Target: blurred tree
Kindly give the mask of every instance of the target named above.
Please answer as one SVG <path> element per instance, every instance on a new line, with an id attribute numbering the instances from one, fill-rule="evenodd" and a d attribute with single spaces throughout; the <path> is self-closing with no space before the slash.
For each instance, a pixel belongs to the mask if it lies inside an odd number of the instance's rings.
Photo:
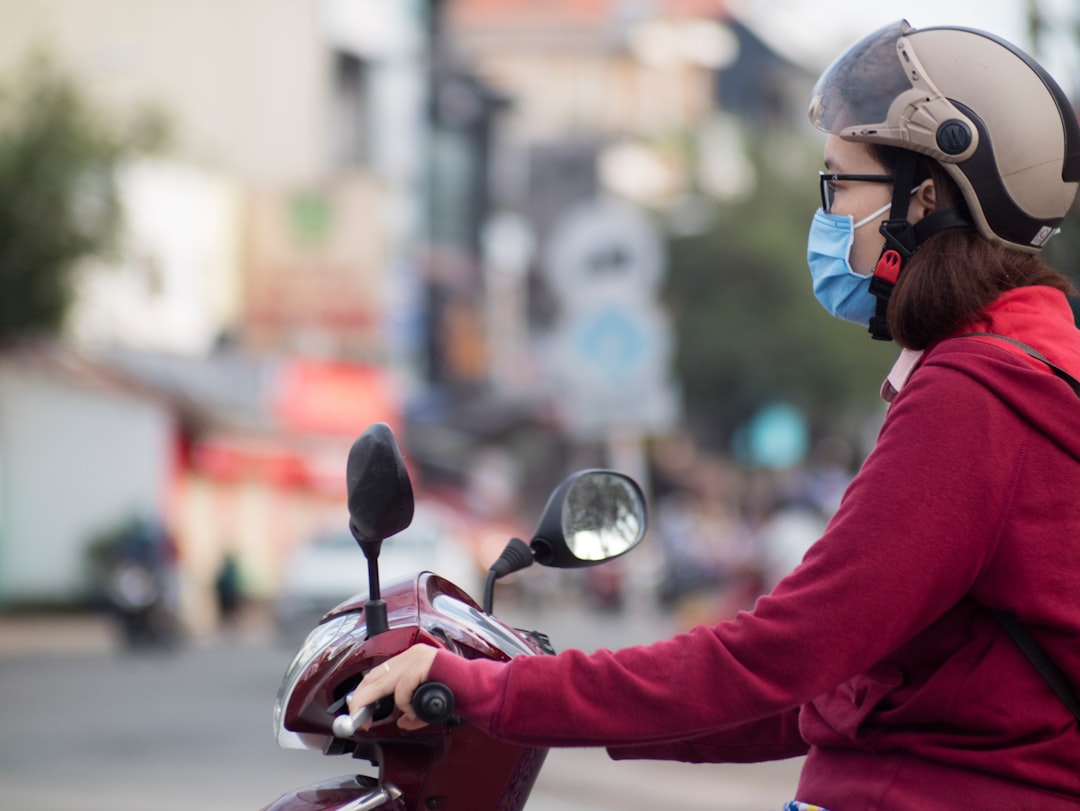
<path id="1" fill-rule="evenodd" d="M 766 404 L 781 400 L 802 410 L 816 434 L 839 433 L 856 440 L 862 431 L 863 418 L 879 408 L 878 387 L 898 352 L 893 344 L 871 340 L 866 329 L 832 318 L 821 309 L 813 295 L 806 260 L 806 239 L 812 213 L 818 205 L 816 167 L 809 162 L 796 180 L 780 172 L 774 159 L 754 159 L 758 182 L 750 198 L 721 207 L 716 222 L 706 234 L 671 240 L 666 298 L 677 329 L 677 369 L 685 395 L 686 421 L 697 440 L 715 450 L 727 450 L 735 428 Z"/>
<path id="2" fill-rule="evenodd" d="M 114 173 L 120 162 L 131 153 L 162 146 L 168 129 L 161 114 L 144 110 L 125 125 L 118 125 L 93 108 L 75 82 L 41 53 L 35 55 L 0 87 L 0 344 L 25 335 L 57 334 L 73 295 L 71 280 L 77 261 L 85 257 L 106 255 L 114 248 L 122 217 Z"/>

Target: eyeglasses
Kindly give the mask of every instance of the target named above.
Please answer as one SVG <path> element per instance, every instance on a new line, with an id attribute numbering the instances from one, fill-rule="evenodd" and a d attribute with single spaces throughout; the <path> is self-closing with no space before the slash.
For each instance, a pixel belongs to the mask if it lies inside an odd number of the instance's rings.
<path id="1" fill-rule="evenodd" d="M 830 212 L 835 190 L 833 184 L 837 181 L 847 181 L 893 183 L 893 177 L 889 175 L 861 174 L 840 174 L 819 172 L 819 178 L 822 209 L 826 213 Z"/>

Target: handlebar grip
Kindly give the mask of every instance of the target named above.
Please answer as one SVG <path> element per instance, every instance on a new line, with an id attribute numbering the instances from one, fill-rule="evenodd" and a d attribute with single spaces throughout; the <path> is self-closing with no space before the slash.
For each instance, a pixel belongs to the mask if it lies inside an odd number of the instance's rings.
<path id="1" fill-rule="evenodd" d="M 452 691 L 444 684 L 437 682 L 426 682 L 418 687 L 413 695 L 411 703 L 418 717 L 423 721 L 429 724 L 443 723 L 449 720 L 453 713 L 455 705 L 455 699 Z"/>

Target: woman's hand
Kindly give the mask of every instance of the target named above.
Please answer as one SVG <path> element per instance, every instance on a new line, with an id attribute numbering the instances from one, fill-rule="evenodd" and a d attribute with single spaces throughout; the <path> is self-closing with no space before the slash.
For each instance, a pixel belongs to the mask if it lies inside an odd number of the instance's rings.
<path id="1" fill-rule="evenodd" d="M 402 713 L 397 725 L 402 729 L 413 730 L 425 727 L 426 723 L 417 717 L 411 703 L 413 692 L 427 680 L 437 649 L 426 644 L 417 644 L 374 668 L 365 675 L 362 681 L 349 697 L 348 707 L 351 714 L 385 696 L 392 695 L 396 706 Z"/>

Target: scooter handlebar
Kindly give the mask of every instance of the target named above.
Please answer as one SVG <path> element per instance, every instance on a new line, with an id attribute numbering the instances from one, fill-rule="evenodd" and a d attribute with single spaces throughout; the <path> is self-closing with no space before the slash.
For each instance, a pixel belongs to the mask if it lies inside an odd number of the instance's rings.
<path id="1" fill-rule="evenodd" d="M 342 714 L 337 716 L 333 722 L 332 729 L 335 736 L 339 738 L 347 738 L 351 736 L 372 718 L 373 713 L 373 709 L 372 705 L 367 705 L 362 707 L 353 714 Z"/>
<path id="2" fill-rule="evenodd" d="M 455 705 L 454 695 L 446 685 L 438 682 L 428 682 L 423 684 L 414 692 L 411 702 L 418 718 L 429 724 L 444 723 L 451 718 Z M 353 735 L 372 719 L 374 712 L 374 705 L 365 705 L 352 714 L 340 714 L 333 720 L 332 731 L 337 738 L 347 738 Z"/>

